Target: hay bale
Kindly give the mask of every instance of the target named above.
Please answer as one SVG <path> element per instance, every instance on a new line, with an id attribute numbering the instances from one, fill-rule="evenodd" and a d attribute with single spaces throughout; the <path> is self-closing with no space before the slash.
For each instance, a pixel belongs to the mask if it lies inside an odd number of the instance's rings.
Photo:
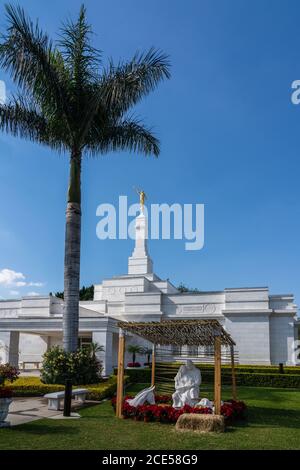
<path id="1" fill-rule="evenodd" d="M 204 433 L 211 432 L 224 432 L 225 429 L 224 416 L 219 415 L 207 414 L 185 413 L 178 418 L 176 425 L 176 430 L 183 431 L 192 431 Z"/>

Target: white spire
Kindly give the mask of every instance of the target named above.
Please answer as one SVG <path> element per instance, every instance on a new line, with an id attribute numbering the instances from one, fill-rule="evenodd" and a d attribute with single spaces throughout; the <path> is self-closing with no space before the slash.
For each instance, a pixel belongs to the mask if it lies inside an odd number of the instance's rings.
<path id="1" fill-rule="evenodd" d="M 136 217 L 135 226 L 135 247 L 133 251 L 132 256 L 128 258 L 128 274 L 146 274 L 153 273 L 153 264 L 151 259 L 149 256 L 147 247 L 148 229 L 148 222 L 147 217 L 142 210 L 138 217 Z"/>

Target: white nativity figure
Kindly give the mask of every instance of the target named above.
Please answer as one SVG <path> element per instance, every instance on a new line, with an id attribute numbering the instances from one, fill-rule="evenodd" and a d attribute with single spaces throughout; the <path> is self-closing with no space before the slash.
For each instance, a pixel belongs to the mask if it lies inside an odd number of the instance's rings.
<path id="1" fill-rule="evenodd" d="M 213 402 L 206 398 L 202 398 L 196 405 L 198 407 L 207 407 L 212 409 L 213 407 Z"/>
<path id="2" fill-rule="evenodd" d="M 213 402 L 206 398 L 202 398 L 195 406 L 198 407 L 206 407 L 211 409 L 214 414 L 215 408 Z M 224 402 L 222 400 L 221 402 L 221 406 L 223 406 Z"/>
<path id="3" fill-rule="evenodd" d="M 155 396 L 154 394 L 155 386 L 151 386 L 151 387 L 144 389 L 140 392 L 132 399 L 127 399 L 127 403 L 131 406 L 136 407 L 140 405 L 143 405 L 146 401 L 151 405 L 155 404 Z"/>
<path id="4" fill-rule="evenodd" d="M 201 382 L 201 373 L 199 369 L 195 366 L 191 360 L 187 360 L 185 365 L 182 365 L 179 369 L 177 374 L 175 377 L 175 391 L 172 396 L 174 408 L 180 408 L 187 404 L 191 406 L 195 405 L 199 399 L 199 389 Z"/>

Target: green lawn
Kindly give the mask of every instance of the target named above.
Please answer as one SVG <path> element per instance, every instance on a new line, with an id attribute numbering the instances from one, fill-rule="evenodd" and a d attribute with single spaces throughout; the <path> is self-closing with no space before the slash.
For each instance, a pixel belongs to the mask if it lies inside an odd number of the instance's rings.
<path id="1" fill-rule="evenodd" d="M 191 433 L 177 433 L 172 425 L 153 423 L 136 422 L 132 420 L 120 420 L 114 417 L 110 401 L 80 410 L 81 420 L 59 421 L 45 419 L 7 429 L 0 429 L 0 449 L 146 449 L 296 449 L 300 449 L 300 392 L 295 390 L 268 388 L 239 387 L 239 398 L 247 403 L 249 410 L 248 422 L 229 427 L 224 434 L 204 435 L 199 435 Z M 223 398 L 229 398 L 229 388 L 224 386 Z M 211 389 L 207 385 L 205 395 L 211 396 Z M 136 385 L 129 391 L 137 391 L 142 385 Z"/>

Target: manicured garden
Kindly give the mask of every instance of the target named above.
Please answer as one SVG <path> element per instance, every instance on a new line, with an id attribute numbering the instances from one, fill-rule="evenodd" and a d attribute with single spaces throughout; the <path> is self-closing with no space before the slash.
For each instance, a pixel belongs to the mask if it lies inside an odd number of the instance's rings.
<path id="1" fill-rule="evenodd" d="M 227 431 L 223 434 L 209 434 L 177 433 L 172 424 L 162 424 L 158 422 L 152 422 L 146 423 L 129 419 L 122 420 L 115 418 L 110 399 L 98 405 L 80 410 L 81 420 L 61 421 L 45 419 L 7 429 L 0 429 L 0 449 L 146 449 L 300 449 L 300 394 L 299 389 L 287 389 L 260 387 L 247 387 L 241 386 L 239 390 L 239 399 L 244 401 L 247 405 L 248 418 L 246 422 L 241 421 L 227 427 Z M 213 397 L 212 386 L 205 383 L 202 388 L 209 399 Z M 126 391 L 133 394 L 145 386 L 145 384 L 135 384 Z M 230 387 L 225 385 L 223 389 L 223 399 L 230 399 Z"/>

